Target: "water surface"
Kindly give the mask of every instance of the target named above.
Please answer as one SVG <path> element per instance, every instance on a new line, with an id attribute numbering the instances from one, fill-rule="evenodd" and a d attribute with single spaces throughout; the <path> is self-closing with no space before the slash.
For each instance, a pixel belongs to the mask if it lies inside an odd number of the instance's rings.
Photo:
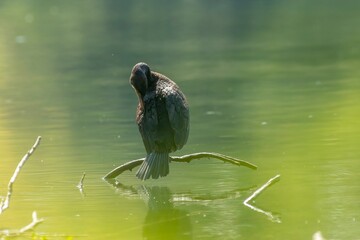
<path id="1" fill-rule="evenodd" d="M 34 210 L 46 220 L 34 230 L 37 237 L 45 236 L 49 239 L 64 239 L 68 236 L 79 239 L 310 239 L 319 230 L 326 239 L 358 239 L 360 234 L 359 227 L 360 212 L 359 161 L 360 76 L 359 65 L 360 49 L 359 16 L 360 4 L 356 1 L 241 1 L 135 1 L 45 1 L 3 1 L 0 5 L 0 177 L 1 195 L 6 195 L 6 186 L 17 164 L 39 135 L 43 138 L 41 144 L 22 170 L 15 184 L 10 207 L 0 217 L 0 229 L 18 229 L 29 223 Z M 112 185 L 103 181 L 102 176 L 118 165 L 144 156 L 144 148 L 134 120 L 137 98 L 127 81 L 132 67 L 138 61 L 143 61 L 176 81 L 188 98 L 191 111 L 191 130 L 188 144 L 175 155 L 206 151 L 218 152 L 247 160 L 259 166 L 257 171 L 205 159 L 189 163 L 171 163 L 171 174 L 164 179 L 142 182 L 136 179 L 133 172 L 126 172 Z M 276 174 L 281 174 L 281 180 L 263 193 L 253 204 L 281 219 L 280 223 L 241 204 L 254 190 Z M 75 186 L 86 171 L 83 195 Z"/>

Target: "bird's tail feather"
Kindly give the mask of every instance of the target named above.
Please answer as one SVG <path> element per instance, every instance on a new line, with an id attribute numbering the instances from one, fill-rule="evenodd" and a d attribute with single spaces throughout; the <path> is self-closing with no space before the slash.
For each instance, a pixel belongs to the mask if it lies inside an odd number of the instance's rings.
<path id="1" fill-rule="evenodd" d="M 148 154 L 146 158 L 140 167 L 136 174 L 136 175 L 139 179 L 144 180 L 148 179 L 151 177 L 155 179 L 168 175 L 169 171 L 169 154 L 167 153 L 163 153 L 153 152 L 149 154 Z"/>

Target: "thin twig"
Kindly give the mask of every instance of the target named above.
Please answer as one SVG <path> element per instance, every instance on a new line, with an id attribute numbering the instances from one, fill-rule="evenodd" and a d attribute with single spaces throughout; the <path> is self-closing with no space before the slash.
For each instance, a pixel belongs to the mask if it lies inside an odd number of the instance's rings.
<path id="1" fill-rule="evenodd" d="M 84 184 L 83 186 L 84 179 L 86 175 L 86 173 L 84 172 L 77 186 L 79 189 L 83 189 L 83 188 Z"/>
<path id="2" fill-rule="evenodd" d="M 246 161 L 245 161 L 232 157 L 217 153 L 205 152 L 198 152 L 200 153 L 195 153 L 182 156 L 174 156 L 170 157 L 171 161 L 178 162 L 186 162 L 188 163 L 193 160 L 198 159 L 209 158 L 213 158 L 221 160 L 225 162 L 240 166 L 244 166 L 254 170 L 258 169 L 257 168 L 257 166 Z M 139 159 L 133 160 L 117 167 L 108 173 L 103 177 L 105 179 L 109 179 L 114 178 L 121 174 L 125 171 L 127 170 L 131 171 L 134 168 L 142 164 L 142 163 L 145 159 L 146 158 L 141 158 Z"/>
<path id="3" fill-rule="evenodd" d="M 29 224 L 23 227 L 19 230 L 7 230 L 9 229 L 1 230 L 0 233 L 0 237 L 13 237 L 21 235 L 27 232 L 28 231 L 34 230 L 34 229 L 36 226 L 44 221 L 44 219 L 40 218 L 40 220 L 37 216 L 37 214 L 35 210 L 32 214 L 32 222 Z"/>
<path id="4" fill-rule="evenodd" d="M 249 203 L 249 202 L 254 200 L 257 197 L 266 189 L 280 180 L 280 175 L 276 175 L 276 176 L 270 179 L 263 185 L 259 188 L 250 196 L 246 199 L 244 200 L 243 204 L 253 210 L 260 213 L 264 214 L 269 217 L 272 221 L 280 223 L 281 221 L 279 217 L 272 214 L 271 212 L 265 211 L 264 210 L 254 206 Z"/>
<path id="5" fill-rule="evenodd" d="M 38 136 L 34 144 L 30 150 L 26 153 L 17 166 L 8 184 L 8 190 L 6 198 L 0 204 L 0 214 L 6 210 L 9 206 L 10 202 L 10 200 L 13 190 L 13 185 L 16 179 L 19 174 L 21 169 L 29 158 L 31 156 L 38 146 L 40 144 L 41 136 Z"/>
<path id="6" fill-rule="evenodd" d="M 82 195 L 84 196 L 85 195 L 84 190 L 83 186 L 84 187 L 83 181 L 84 183 L 84 179 L 86 175 L 86 173 L 84 172 L 77 186 L 77 187 Z"/>

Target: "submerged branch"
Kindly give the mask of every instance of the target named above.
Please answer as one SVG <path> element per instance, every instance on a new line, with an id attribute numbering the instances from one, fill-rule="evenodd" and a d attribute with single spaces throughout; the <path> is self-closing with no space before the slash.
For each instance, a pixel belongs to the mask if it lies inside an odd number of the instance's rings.
<path id="1" fill-rule="evenodd" d="M 40 144 L 41 136 L 38 136 L 34 144 L 30 150 L 26 153 L 17 166 L 8 184 L 8 190 L 7 194 L 5 198 L 0 204 L 0 214 L 6 210 L 9 206 L 10 202 L 10 200 L 13 190 L 13 185 L 16 179 L 19 174 L 21 169 L 29 158 L 31 156 L 38 146 Z"/>
<path id="2" fill-rule="evenodd" d="M 170 157 L 171 161 L 178 162 L 186 162 L 188 163 L 193 160 L 197 159 L 210 158 L 214 158 L 229 163 L 239 166 L 244 166 L 254 170 L 258 169 L 257 168 L 257 166 L 246 161 L 241 160 L 230 156 L 223 155 L 223 154 L 207 152 L 198 152 L 200 153 L 195 153 L 182 156 L 174 156 Z M 142 164 L 142 163 L 145 159 L 146 158 L 141 158 L 139 159 L 133 160 L 117 167 L 108 173 L 102 178 L 107 179 L 109 179 L 114 178 L 121 174 L 125 171 L 127 170 L 131 171 L 134 168 Z"/>
<path id="3" fill-rule="evenodd" d="M 277 182 L 280 181 L 280 175 L 276 175 L 276 176 L 270 179 L 263 185 L 259 188 L 250 196 L 246 199 L 244 200 L 243 204 L 251 209 L 255 211 L 263 214 L 267 216 L 273 221 L 279 223 L 281 223 L 281 221 L 279 217 L 271 213 L 272 212 L 264 211 L 264 210 L 254 206 L 249 203 L 251 201 L 252 201 L 261 194 L 264 190 L 268 188 Z"/>

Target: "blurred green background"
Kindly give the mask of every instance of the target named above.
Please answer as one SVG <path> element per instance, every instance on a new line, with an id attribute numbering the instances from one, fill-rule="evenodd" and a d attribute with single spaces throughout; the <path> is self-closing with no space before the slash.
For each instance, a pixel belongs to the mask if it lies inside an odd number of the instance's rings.
<path id="1" fill-rule="evenodd" d="M 47 220 L 36 228 L 34 239 L 60 239 L 145 239 L 310 239 L 318 230 L 328 239 L 356 239 L 360 237 L 359 223 L 360 219 L 360 149 L 360 67 L 360 1 L 334 1 L 235 0 L 115 1 L 90 0 L 68 1 L 2 0 L 0 7 L 0 195 L 6 195 L 6 186 L 17 164 L 39 135 L 43 137 L 42 143 L 23 169 L 15 183 L 10 208 L 0 216 L 0 229 L 16 229 L 28 224 L 33 210 Z M 132 66 L 139 61 L 146 61 L 153 70 L 161 72 L 176 81 L 188 98 L 191 112 L 191 129 L 188 143 L 177 155 L 203 151 L 213 151 L 241 158 L 258 165 L 257 171 L 236 167 L 213 160 L 200 160 L 189 164 L 172 163 L 169 177 L 141 182 L 129 171 L 117 179 L 123 185 L 111 186 L 100 178 L 116 166 L 144 156 L 145 151 L 134 120 L 137 98 L 128 82 Z M 256 201 L 255 205 L 281 218 L 281 224 L 246 207 L 241 203 L 251 192 L 276 174 L 281 174 L 281 181 L 267 190 Z M 85 171 L 84 195 L 75 187 Z"/>

